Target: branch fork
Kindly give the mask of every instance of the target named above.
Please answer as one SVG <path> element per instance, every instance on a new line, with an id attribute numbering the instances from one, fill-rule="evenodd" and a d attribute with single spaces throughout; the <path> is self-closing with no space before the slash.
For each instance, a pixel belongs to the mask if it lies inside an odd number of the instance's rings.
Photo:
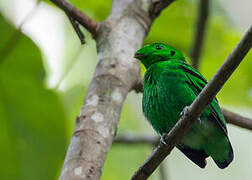
<path id="1" fill-rule="evenodd" d="M 97 23 L 92 19 L 82 12 L 69 2 L 66 0 L 49 0 L 51 1 L 65 12 L 69 19 L 82 44 L 86 43 L 85 42 L 85 38 L 84 35 L 81 30 L 80 31 L 79 24 L 80 24 L 88 31 L 89 31 L 94 39 L 96 39 L 97 35 L 97 29 L 98 23 Z"/>

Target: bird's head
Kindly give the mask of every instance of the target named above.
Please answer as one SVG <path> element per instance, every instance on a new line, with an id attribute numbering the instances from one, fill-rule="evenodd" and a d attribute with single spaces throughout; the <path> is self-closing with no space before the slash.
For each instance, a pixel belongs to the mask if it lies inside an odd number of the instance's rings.
<path id="1" fill-rule="evenodd" d="M 162 43 L 154 43 L 145 46 L 138 50 L 136 52 L 134 57 L 140 60 L 144 65 L 147 68 L 153 64 L 158 62 L 163 61 L 178 60 L 185 61 L 185 59 L 182 53 L 175 49 Z"/>

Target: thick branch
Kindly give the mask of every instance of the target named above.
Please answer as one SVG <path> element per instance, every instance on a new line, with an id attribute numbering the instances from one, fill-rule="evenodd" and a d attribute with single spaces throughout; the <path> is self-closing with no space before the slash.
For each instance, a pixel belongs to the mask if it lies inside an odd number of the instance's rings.
<path id="1" fill-rule="evenodd" d="M 78 22 L 88 31 L 92 34 L 93 38 L 96 38 L 97 36 L 97 23 L 85 14 L 79 10 L 73 5 L 66 0 L 51 0 L 51 1 L 64 11 L 66 14 Z"/>
<path id="2" fill-rule="evenodd" d="M 222 112 L 225 117 L 225 119 L 227 122 L 246 129 L 252 130 L 252 119 L 247 118 L 242 116 L 226 110 L 222 109 Z"/>
<path id="3" fill-rule="evenodd" d="M 149 16 L 148 11 L 145 7 L 150 5 L 151 1 L 140 0 L 136 1 L 128 0 L 113 0 L 112 9 L 108 18 L 104 21 L 100 23 L 97 29 L 97 39 L 96 37 L 98 56 L 99 60 L 95 70 L 94 76 L 90 84 L 80 113 L 76 121 L 75 129 L 66 156 L 60 178 L 62 180 L 96 180 L 100 179 L 104 163 L 109 149 L 116 132 L 122 106 L 127 95 L 137 81 L 140 73 L 140 68 L 137 61 L 133 57 L 136 50 L 140 48 L 150 25 L 146 22 L 152 22 Z M 74 8 L 70 9 L 69 14 L 73 13 Z M 77 18 L 72 16 L 74 19 L 79 21 Z M 61 3 L 66 1 L 56 1 Z"/>
<path id="4" fill-rule="evenodd" d="M 196 29 L 194 37 L 194 39 L 192 47 L 191 54 L 192 66 L 198 69 L 200 56 L 202 51 L 203 43 L 205 35 L 206 28 L 209 12 L 209 0 L 200 0 L 199 5 L 198 12 L 198 16 Z"/>
<path id="5" fill-rule="evenodd" d="M 136 171 L 131 180 L 140 180 L 147 179 L 171 151 L 176 145 L 190 129 L 192 126 L 193 122 L 195 122 L 207 106 L 213 99 L 221 88 L 231 75 L 238 66 L 250 49 L 252 45 L 252 25 L 242 39 L 231 53 L 223 64 L 206 86 L 197 97 L 177 123 L 168 134 L 169 135 L 165 136 L 166 145 L 160 143 L 143 165 Z"/>

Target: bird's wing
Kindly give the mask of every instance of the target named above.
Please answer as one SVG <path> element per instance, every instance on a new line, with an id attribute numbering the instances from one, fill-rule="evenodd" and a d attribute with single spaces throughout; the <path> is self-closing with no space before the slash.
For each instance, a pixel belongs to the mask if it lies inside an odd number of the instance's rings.
<path id="1" fill-rule="evenodd" d="M 181 67 L 185 73 L 187 78 L 187 83 L 194 92 L 196 96 L 198 95 L 205 86 L 207 83 L 206 79 L 195 69 L 193 67 L 186 63 L 182 63 Z M 224 117 L 223 115 L 222 115 L 220 107 L 216 98 L 214 98 L 212 102 L 208 105 L 208 109 L 209 107 L 211 113 L 209 114 L 208 118 L 209 118 L 216 121 L 219 126 L 224 132 L 227 137 L 227 134 L 226 123 Z"/>

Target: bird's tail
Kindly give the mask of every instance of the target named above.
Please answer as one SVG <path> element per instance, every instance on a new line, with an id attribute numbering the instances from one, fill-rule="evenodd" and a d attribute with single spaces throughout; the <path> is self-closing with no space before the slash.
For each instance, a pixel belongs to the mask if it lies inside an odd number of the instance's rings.
<path id="1" fill-rule="evenodd" d="M 223 160 L 223 159 L 220 160 L 216 159 L 212 156 L 213 159 L 217 166 L 222 169 L 226 168 L 232 161 L 234 156 L 233 154 L 233 150 L 231 144 L 229 143 L 228 153 L 228 157 Z"/>
<path id="2" fill-rule="evenodd" d="M 226 137 L 222 138 L 225 139 L 222 141 L 221 139 L 220 142 L 216 144 L 218 148 L 215 147 L 215 148 L 216 149 L 211 152 L 210 151 L 210 155 L 216 164 L 220 169 L 223 169 L 227 167 L 232 161 L 234 156 L 233 154 L 233 150 L 230 142 L 228 138 Z M 219 151 L 216 151 L 217 150 Z"/>

